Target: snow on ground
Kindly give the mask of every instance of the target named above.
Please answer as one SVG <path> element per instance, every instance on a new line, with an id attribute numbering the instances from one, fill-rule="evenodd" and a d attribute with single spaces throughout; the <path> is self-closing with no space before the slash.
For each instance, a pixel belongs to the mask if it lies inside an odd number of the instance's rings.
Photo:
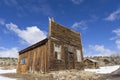
<path id="1" fill-rule="evenodd" d="M 115 65 L 117 66 L 111 66 L 101 67 L 98 69 L 85 69 L 85 71 L 93 72 L 101 74 L 106 74 L 111 73 L 119 68 L 120 68 L 120 65 Z"/>
<path id="2" fill-rule="evenodd" d="M 0 74 L 9 73 L 16 73 L 16 69 L 12 69 L 8 70 L 10 69 L 6 70 L 2 70 L 0 67 Z M 8 78 L 6 77 L 0 76 L 0 80 L 17 80 L 15 79 Z"/>
<path id="3" fill-rule="evenodd" d="M 0 75 L 0 80 L 17 80 L 15 79 L 9 78 L 1 76 Z"/>
<path id="4" fill-rule="evenodd" d="M 7 73 L 16 73 L 16 69 L 5 70 L 1 70 L 0 68 L 0 74 Z"/>

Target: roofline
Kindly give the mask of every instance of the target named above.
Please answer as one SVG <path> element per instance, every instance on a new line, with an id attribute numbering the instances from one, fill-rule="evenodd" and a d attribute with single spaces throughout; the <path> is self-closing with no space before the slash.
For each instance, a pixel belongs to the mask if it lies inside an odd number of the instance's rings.
<path id="1" fill-rule="evenodd" d="M 45 38 L 45 39 L 34 44 L 20 51 L 19 50 L 19 54 L 23 53 L 31 49 L 33 49 L 41 45 L 45 44 L 48 40 L 48 38 Z M 73 32 L 80 35 L 81 37 L 80 32 L 75 31 L 60 24 L 54 21 L 54 19 L 51 19 L 52 23 L 53 21 L 55 25 L 56 24 L 71 31 L 72 32 Z"/>
<path id="2" fill-rule="evenodd" d="M 36 43 L 20 51 L 19 50 L 19 54 L 21 54 L 27 51 L 35 48 L 44 44 L 48 41 L 48 38 L 47 38 L 43 39 L 43 40 Z"/>
<path id="3" fill-rule="evenodd" d="M 92 62 L 97 63 L 99 61 L 96 60 L 87 58 L 87 59 L 84 60 L 88 60 Z M 94 60 L 94 61 L 93 62 L 93 60 Z"/>
<path id="4" fill-rule="evenodd" d="M 69 30 L 75 33 L 80 34 L 80 32 L 78 32 L 67 27 L 54 21 L 55 24 L 60 25 L 60 26 Z"/>

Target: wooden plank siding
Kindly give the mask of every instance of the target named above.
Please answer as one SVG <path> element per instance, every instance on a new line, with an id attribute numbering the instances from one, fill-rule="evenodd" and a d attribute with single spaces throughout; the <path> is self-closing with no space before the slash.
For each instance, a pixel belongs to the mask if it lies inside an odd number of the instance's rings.
<path id="1" fill-rule="evenodd" d="M 50 59 L 51 57 L 50 62 L 50 69 L 52 70 L 71 69 L 76 69 L 74 68 L 79 69 L 80 69 L 82 68 L 78 66 L 80 66 L 82 61 L 80 62 L 77 61 L 77 57 L 76 52 L 77 49 L 80 50 L 81 54 L 81 59 L 83 60 L 82 45 L 80 34 L 80 33 L 74 31 L 64 27 L 65 26 L 62 26 L 58 24 L 53 21 L 50 22 L 49 31 L 49 36 L 48 36 L 50 40 L 51 44 L 50 45 L 50 51 L 51 49 L 50 54 Z M 55 59 L 54 44 L 57 44 L 61 46 L 61 60 L 59 60 Z M 70 46 L 73 50 L 73 52 L 74 58 L 72 62 L 69 58 L 68 49 Z M 65 49 L 66 47 L 67 49 L 67 50 Z M 65 57 L 66 56 L 68 57 Z"/>
<path id="2" fill-rule="evenodd" d="M 70 44 L 74 46 L 82 47 L 81 41 L 80 37 L 81 39 L 80 35 L 81 34 L 70 29 L 64 27 L 56 23 L 51 21 L 51 26 L 50 24 L 51 29 L 50 30 L 49 37 L 51 37 L 59 40 L 60 41 Z"/>
<path id="3" fill-rule="evenodd" d="M 19 62 L 18 70 L 17 71 L 21 73 L 29 72 L 30 73 L 42 73 L 46 72 L 46 58 L 47 48 L 47 44 L 43 44 L 45 45 L 40 46 L 26 52 L 19 55 L 19 60 L 18 64 Z M 25 64 L 21 64 L 20 61 L 23 59 L 21 58 L 26 58 L 26 63 Z"/>
<path id="4" fill-rule="evenodd" d="M 74 69 L 83 69 L 83 67 L 81 66 L 83 62 L 83 57 L 82 46 L 81 37 L 80 33 L 76 32 L 58 24 L 52 20 L 50 20 L 49 25 L 49 30 L 48 37 L 45 39 L 25 49 L 20 51 L 19 54 L 17 70 L 18 73 L 45 73 L 53 70 L 57 70 Z M 60 45 L 60 55 L 59 59 L 56 58 L 55 47 L 56 43 L 58 45 Z M 80 51 L 80 60 L 82 61 L 78 61 L 77 49 L 78 50 Z M 21 64 L 21 62 L 23 59 L 24 64 Z"/>
<path id="5" fill-rule="evenodd" d="M 82 69 L 84 68 L 80 67 L 82 63 L 82 61 L 80 62 L 77 61 L 76 49 L 80 49 L 78 47 L 74 46 L 72 46 L 68 44 L 66 44 L 60 41 L 57 41 L 51 40 L 51 48 L 50 61 L 50 70 L 58 70 L 71 69 Z M 59 60 L 55 59 L 54 46 L 54 44 L 58 44 L 61 45 L 61 60 Z M 71 46 L 73 49 L 74 54 L 73 52 L 74 56 L 74 67 L 73 67 L 71 62 L 69 58 L 68 49 L 66 51 L 65 48 L 69 48 L 67 47 Z M 67 57 L 67 61 L 68 61 L 66 64 L 66 59 Z M 68 56 L 66 57 L 64 56 Z M 67 66 L 69 67 L 66 67 Z"/>

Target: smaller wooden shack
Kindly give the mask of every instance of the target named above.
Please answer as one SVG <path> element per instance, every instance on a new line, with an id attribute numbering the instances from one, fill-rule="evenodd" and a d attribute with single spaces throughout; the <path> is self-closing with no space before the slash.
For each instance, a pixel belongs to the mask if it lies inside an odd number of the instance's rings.
<path id="1" fill-rule="evenodd" d="M 93 59 L 85 59 L 84 62 L 86 66 L 86 68 L 98 68 L 98 61 Z"/>

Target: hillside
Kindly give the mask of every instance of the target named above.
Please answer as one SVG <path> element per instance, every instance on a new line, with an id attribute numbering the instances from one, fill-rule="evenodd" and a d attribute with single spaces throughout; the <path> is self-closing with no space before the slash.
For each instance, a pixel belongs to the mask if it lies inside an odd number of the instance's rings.
<path id="1" fill-rule="evenodd" d="M 17 58 L 4 57 L 0 57 L 0 67 L 4 67 L 2 66 L 7 67 L 13 66 L 11 67 L 16 67 L 17 63 Z"/>
<path id="2" fill-rule="evenodd" d="M 88 59 L 86 58 L 97 60 L 100 67 L 101 66 L 109 66 L 116 65 L 120 65 L 120 56 L 117 56 L 113 55 L 111 56 L 98 56 L 90 57 L 86 57 L 83 59 Z"/>

